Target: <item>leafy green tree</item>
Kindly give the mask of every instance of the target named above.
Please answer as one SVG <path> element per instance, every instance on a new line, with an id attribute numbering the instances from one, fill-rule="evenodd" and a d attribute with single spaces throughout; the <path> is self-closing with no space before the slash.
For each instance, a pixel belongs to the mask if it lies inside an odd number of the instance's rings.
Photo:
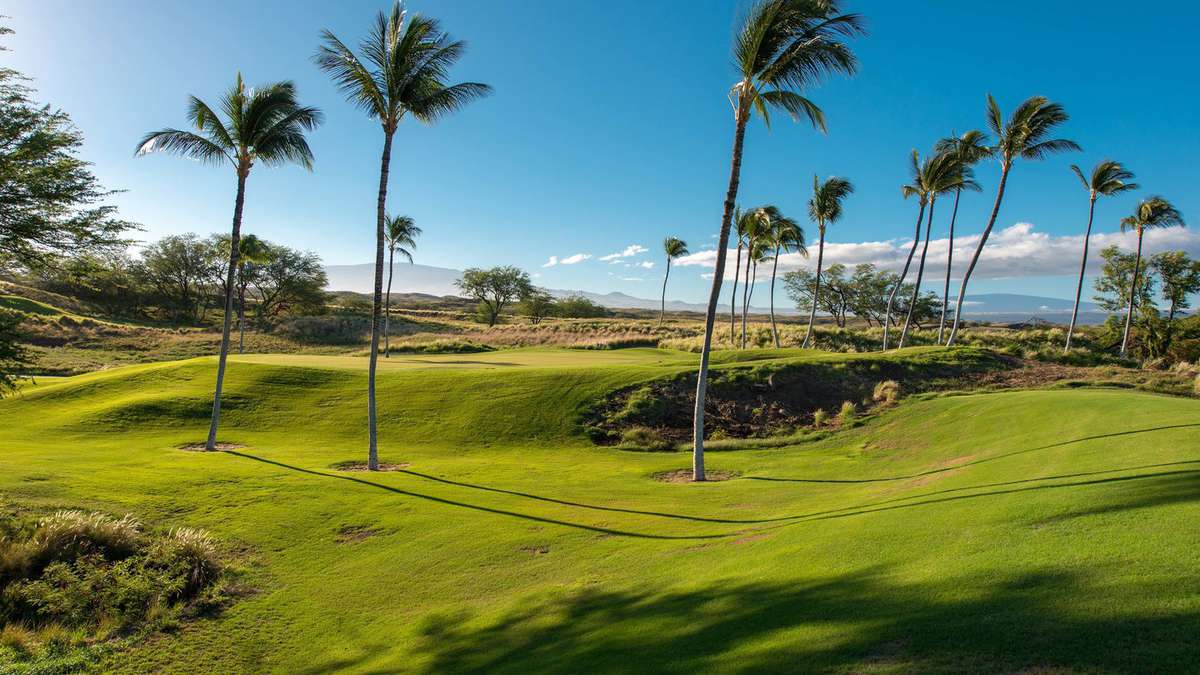
<path id="1" fill-rule="evenodd" d="M 823 270 L 821 284 L 825 291 L 818 298 L 817 309 L 831 315 L 839 327 L 844 327 L 851 300 L 849 281 L 845 278 L 846 268 L 843 264 L 835 264 Z M 797 269 L 786 273 L 783 277 L 786 292 L 800 312 L 811 312 L 813 305 L 814 291 L 817 285 L 815 274 L 805 269 Z"/>
<path id="2" fill-rule="evenodd" d="M 1136 183 L 1131 182 L 1135 175 L 1118 162 L 1111 160 L 1103 160 L 1094 167 L 1089 177 L 1085 176 L 1079 166 L 1073 164 L 1069 167 L 1074 172 L 1089 195 L 1089 216 L 1083 246 L 1083 252 L 1075 301 L 1072 316 L 1067 334 L 1064 351 L 1069 352 L 1076 325 L 1086 270 L 1090 237 L 1094 219 L 1095 204 L 1099 196 L 1110 196 L 1139 188 Z"/>
<path id="3" fill-rule="evenodd" d="M 815 174 L 813 180 L 813 194 L 808 203 L 809 217 L 818 224 L 819 237 L 817 267 L 815 275 L 814 298 L 818 299 L 811 307 L 807 330 L 801 348 L 808 348 L 811 340 L 817 304 L 819 304 L 825 234 L 827 226 L 839 220 L 843 211 L 843 203 L 854 190 L 853 185 L 846 179 L 833 176 L 822 182 Z"/>
<path id="4" fill-rule="evenodd" d="M 77 156 L 84 140 L 66 112 L 33 102 L 34 90 L 27 85 L 28 80 L 15 70 L 0 67 L 0 265 L 13 264 L 25 268 L 43 266 L 54 260 L 56 255 L 110 252 L 126 243 L 123 234 L 134 226 L 118 218 L 116 207 L 104 203 L 114 192 L 103 189 L 91 171 L 90 164 Z M 0 26 L 0 35 L 11 33 L 6 27 Z"/>
<path id="5" fill-rule="evenodd" d="M 465 295 L 477 301 L 479 305 L 480 312 L 490 326 L 494 326 L 504 307 L 516 300 L 528 296 L 534 289 L 527 273 L 513 266 L 501 266 L 488 269 L 470 268 L 464 271 L 462 277 L 454 283 Z"/>
<path id="6" fill-rule="evenodd" d="M 273 166 L 296 163 L 311 171 L 313 156 L 304 134 L 314 129 L 322 122 L 322 113 L 315 108 L 300 105 L 297 100 L 295 85 L 288 80 L 257 88 L 247 88 L 239 72 L 234 84 L 222 97 L 218 106 L 226 115 L 225 121 L 206 103 L 194 96 L 189 98 L 188 117 L 195 131 L 168 128 L 147 134 L 138 144 L 137 156 L 162 151 L 218 166 L 228 163 L 235 171 L 237 182 L 225 291 L 222 335 L 210 428 L 205 449 L 215 450 L 220 413 L 221 395 L 230 339 L 233 299 L 234 276 L 239 264 L 241 229 L 247 177 L 256 163 Z"/>
<path id="7" fill-rule="evenodd" d="M 32 355 L 21 343 L 19 332 L 19 327 L 24 318 L 22 313 L 5 308 L 0 308 L 0 398 L 4 398 L 8 394 L 15 391 L 22 372 L 34 363 Z"/>
<path id="8" fill-rule="evenodd" d="M 609 316 L 613 313 L 601 305 L 581 295 L 568 295 L 557 300 L 554 304 L 554 314 L 563 318 L 600 318 Z"/>
<path id="9" fill-rule="evenodd" d="M 779 258 L 782 253 L 798 252 L 807 257 L 808 253 L 805 241 L 805 234 L 802 227 L 794 219 L 782 216 L 775 207 L 769 207 L 772 211 L 766 211 L 769 219 L 768 238 L 768 244 L 773 245 L 774 250 L 771 256 L 772 265 L 770 289 L 770 315 L 773 341 L 777 349 L 781 347 L 778 330 L 776 324 L 774 307 L 775 289 Z"/>
<path id="10" fill-rule="evenodd" d="M 1165 352 L 1170 349 L 1175 333 L 1176 324 L 1179 313 L 1190 308 L 1190 297 L 1200 292 L 1200 261 L 1191 259 L 1184 251 L 1168 251 L 1153 256 L 1149 266 L 1159 278 L 1162 286 L 1162 295 L 1168 306 L 1163 333 L 1163 343 L 1161 351 Z"/>
<path id="11" fill-rule="evenodd" d="M 208 289 L 221 268 L 221 249 L 211 241 L 201 239 L 192 233 L 168 236 L 148 245 L 142 250 L 137 272 L 141 280 L 148 288 L 153 300 L 174 323 L 198 323 L 203 321 L 208 305 Z"/>
<path id="12" fill-rule="evenodd" d="M 288 311 L 299 314 L 316 314 L 324 311 L 328 296 L 324 289 L 328 282 L 320 257 L 315 254 L 268 242 L 271 254 L 268 260 L 257 265 L 250 281 L 258 301 L 256 318 L 260 320 L 278 315 Z"/>
<path id="13" fill-rule="evenodd" d="M 1141 201 L 1133 214 L 1122 219 L 1121 228 L 1123 232 L 1133 230 L 1137 233 L 1137 246 L 1133 268 L 1133 283 L 1131 284 L 1125 323 L 1120 353 L 1122 357 L 1126 356 L 1130 329 L 1134 308 L 1138 275 L 1141 270 L 1141 257 L 1144 234 L 1147 229 L 1172 227 L 1185 225 L 1182 215 L 1175 207 L 1162 197 L 1154 196 Z"/>
<path id="14" fill-rule="evenodd" d="M 1069 140 L 1049 138 L 1056 128 L 1067 121 L 1069 117 L 1063 107 L 1041 96 L 1034 96 L 1021 103 L 1009 118 L 1005 120 L 994 98 L 989 94 L 987 101 L 987 115 L 988 123 L 997 140 L 994 154 L 1000 159 L 1001 171 L 995 200 L 989 219 L 966 271 L 963 276 L 956 302 L 953 325 L 946 344 L 953 345 L 960 322 L 967 286 L 996 221 L 1005 192 L 1008 177 L 1017 159 L 1038 160 L 1056 153 L 1081 150 L 1077 143 Z"/>
<path id="15" fill-rule="evenodd" d="M 399 2 L 395 2 L 389 13 L 379 12 L 369 34 L 360 44 L 361 59 L 328 29 L 321 33 L 324 43 L 314 57 L 318 66 L 328 74 L 354 104 L 381 125 L 384 136 L 376 210 L 376 252 L 368 383 L 369 470 L 378 470 L 376 397 L 375 388 L 382 304 L 387 192 L 393 138 L 403 117 L 411 116 L 424 123 L 430 124 L 490 92 L 488 85 L 470 82 L 446 85 L 448 70 L 460 59 L 465 50 L 465 43 L 451 39 L 435 19 L 418 16 L 407 17 Z"/>
<path id="16" fill-rule="evenodd" d="M 870 326 L 873 322 L 883 326 L 886 319 L 889 293 L 891 288 L 896 282 L 896 276 L 879 270 L 871 263 L 863 263 L 856 266 L 852 275 L 848 281 L 848 312 L 862 319 Z"/>
<path id="17" fill-rule="evenodd" d="M 938 334 L 938 345 L 943 342 L 949 291 L 953 263 L 954 237 L 957 214 L 962 190 L 981 191 L 980 187 L 974 179 L 973 166 L 993 154 L 994 149 L 988 145 L 988 137 L 980 130 L 971 130 L 959 136 L 952 136 L 938 141 L 933 150 L 937 153 L 951 154 L 955 157 L 962 170 L 964 179 L 963 183 L 955 192 L 955 199 L 949 229 L 946 269 Z"/>
<path id="18" fill-rule="evenodd" d="M 663 249 L 666 256 L 666 268 L 663 282 L 659 326 L 662 325 L 665 319 L 665 293 L 672 260 L 688 254 L 688 247 L 684 240 L 669 235 L 663 242 Z"/>
<path id="19" fill-rule="evenodd" d="M 517 309 L 518 313 L 529 318 L 531 324 L 537 325 L 546 317 L 552 315 L 555 309 L 555 301 L 553 296 L 543 289 L 533 288 L 519 303 Z"/>
<path id="20" fill-rule="evenodd" d="M 390 295 L 394 272 L 394 257 L 397 252 L 412 265 L 413 261 L 412 251 L 416 250 L 416 239 L 422 232 L 410 216 L 396 215 L 385 218 L 385 238 L 388 251 L 388 279 L 385 299 L 384 314 L 384 352 L 385 358 L 390 357 Z"/>
<path id="21" fill-rule="evenodd" d="M 1134 266 L 1138 265 L 1137 284 L 1135 290 L 1138 306 L 1154 306 L 1155 278 L 1147 273 L 1147 262 L 1138 260 L 1133 253 L 1124 253 L 1117 246 L 1113 245 L 1100 250 L 1100 255 L 1103 261 L 1101 271 L 1094 284 L 1097 293 L 1093 298 L 1103 311 L 1111 313 L 1122 312 L 1127 308 L 1127 298 L 1133 288 Z"/>

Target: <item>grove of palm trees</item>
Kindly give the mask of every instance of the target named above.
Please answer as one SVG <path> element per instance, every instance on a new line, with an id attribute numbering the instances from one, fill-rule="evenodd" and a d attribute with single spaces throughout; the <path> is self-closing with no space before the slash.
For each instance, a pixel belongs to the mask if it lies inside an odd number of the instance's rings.
<path id="1" fill-rule="evenodd" d="M 1126 31 L 1129 18 L 1098 9 L 1037 52 L 1001 53 L 1043 26 L 973 21 L 979 7 L 881 6 L 847 0 L 759 0 L 711 5 L 407 4 L 285 5 L 254 6 L 123 8 L 18 6 L 0 31 L 0 291 L 0 672 L 998 672 L 1188 673 L 1200 662 L 1199 530 L 1185 526 L 1200 516 L 1200 244 L 1184 217 L 1193 198 L 1176 175 L 1189 146 L 1175 118 L 1139 110 L 1113 121 L 1112 89 L 1058 70 L 1054 56 Z M 96 97 L 63 40 L 104 12 L 112 30 L 81 63 L 138 82 L 138 106 L 116 88 L 103 105 L 78 105 L 73 96 Z M 206 94 L 232 58 L 261 81 L 236 79 L 216 98 Z M 1130 35 L 1146 59 L 1196 49 Z M 911 34 L 914 24 L 944 35 L 944 61 Z M 235 170 L 232 225 L 226 184 L 201 165 Z M 157 132 L 155 120 L 182 98 L 185 116 Z M 1172 7 L 1149 22 L 1165 35 L 1178 24 Z M 192 39 L 205 39 L 209 58 L 195 59 Z M 979 35 L 958 40 L 968 20 Z"/>

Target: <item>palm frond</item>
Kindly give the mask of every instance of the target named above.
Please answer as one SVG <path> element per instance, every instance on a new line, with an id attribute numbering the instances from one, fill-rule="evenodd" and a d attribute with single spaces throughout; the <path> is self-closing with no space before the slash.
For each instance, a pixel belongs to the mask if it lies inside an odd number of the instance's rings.
<path id="1" fill-rule="evenodd" d="M 826 121 L 822 110 L 811 100 L 794 92 L 776 89 L 764 92 L 757 97 L 769 106 L 780 108 L 788 112 L 792 119 L 797 122 L 806 117 L 814 127 L 823 133 L 827 132 Z"/>
<path id="2" fill-rule="evenodd" d="M 138 144 L 135 156 L 146 155 L 155 152 L 167 152 L 191 158 L 206 164 L 219 165 L 226 159 L 236 167 L 237 161 L 226 150 L 211 140 L 192 132 L 168 128 L 147 134 Z"/>
<path id="3" fill-rule="evenodd" d="M 384 120 L 387 116 L 387 102 L 383 95 L 383 90 L 370 71 L 359 60 L 352 50 L 346 46 L 330 31 L 324 30 L 321 35 L 324 42 L 313 59 L 318 67 L 330 75 L 338 88 L 346 95 L 347 99 L 375 119 Z"/>

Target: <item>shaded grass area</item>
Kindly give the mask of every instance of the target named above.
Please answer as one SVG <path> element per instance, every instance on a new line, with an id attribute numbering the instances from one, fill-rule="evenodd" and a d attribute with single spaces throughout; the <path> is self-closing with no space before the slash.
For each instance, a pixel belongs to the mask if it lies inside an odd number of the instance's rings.
<path id="1" fill-rule="evenodd" d="M 228 389 L 235 398 L 221 439 L 247 446 L 228 453 L 183 452 L 177 446 L 201 439 L 207 424 L 169 401 L 203 401 L 214 377 L 211 360 L 134 367 L 43 384 L 0 404 L 0 492 L 32 506 L 93 508 L 207 529 L 252 553 L 246 581 L 261 592 L 173 635 L 113 652 L 102 665 L 115 671 L 302 672 L 516 672 L 521 671 L 640 672 L 1007 672 L 1022 671 L 1189 672 L 1200 657 L 1200 530 L 1185 526 L 1200 515 L 1200 401 L 1129 391 L 1089 389 L 1009 392 L 907 400 L 857 426 L 792 446 L 711 455 L 709 465 L 737 477 L 712 484 L 663 483 L 652 476 L 688 466 L 684 454 L 621 452 L 592 446 L 575 421 L 579 412 L 609 392 L 690 369 L 692 357 L 654 349 L 619 352 L 515 352 L 469 355 L 484 364 L 455 364 L 453 355 L 386 368 L 380 376 L 381 460 L 404 468 L 378 474 L 340 472 L 330 466 L 364 458 L 365 373 L 338 360 L 249 357 L 231 364 Z M 152 426 L 144 416 L 147 404 L 162 405 Z"/>

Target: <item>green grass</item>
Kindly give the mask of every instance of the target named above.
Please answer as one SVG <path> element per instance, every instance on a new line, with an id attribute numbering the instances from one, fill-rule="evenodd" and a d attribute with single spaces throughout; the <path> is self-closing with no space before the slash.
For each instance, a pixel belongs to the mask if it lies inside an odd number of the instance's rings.
<path id="1" fill-rule="evenodd" d="M 708 465 L 739 477 L 710 484 L 665 484 L 650 475 L 688 466 L 688 454 L 627 452 L 590 446 L 575 421 L 579 412 L 609 391 L 692 368 L 695 355 L 648 349 L 604 352 L 521 350 L 469 355 L 392 356 L 379 380 L 382 461 L 410 463 L 403 471 L 366 475 L 329 468 L 365 456 L 365 358 L 248 355 L 231 363 L 223 439 L 248 447 L 216 454 L 180 451 L 177 445 L 202 439 L 214 368 L 211 359 L 129 367 L 39 384 L 0 404 L 0 492 L 8 499 L 33 506 L 97 509 L 206 530 L 248 557 L 247 582 L 256 589 L 219 616 L 106 657 L 102 668 L 139 672 L 352 671 L 482 672 L 1023 671 L 1187 672 L 1200 658 L 1200 401 L 1131 391 L 1074 389 L 966 395 L 907 400 L 861 426 L 783 448 L 712 453 Z M 784 358 L 824 362 L 889 355 L 826 355 L 790 350 Z M 775 358 L 776 352 L 719 356 L 725 362 Z M 338 533 L 365 530 L 371 535 L 349 541 Z"/>

